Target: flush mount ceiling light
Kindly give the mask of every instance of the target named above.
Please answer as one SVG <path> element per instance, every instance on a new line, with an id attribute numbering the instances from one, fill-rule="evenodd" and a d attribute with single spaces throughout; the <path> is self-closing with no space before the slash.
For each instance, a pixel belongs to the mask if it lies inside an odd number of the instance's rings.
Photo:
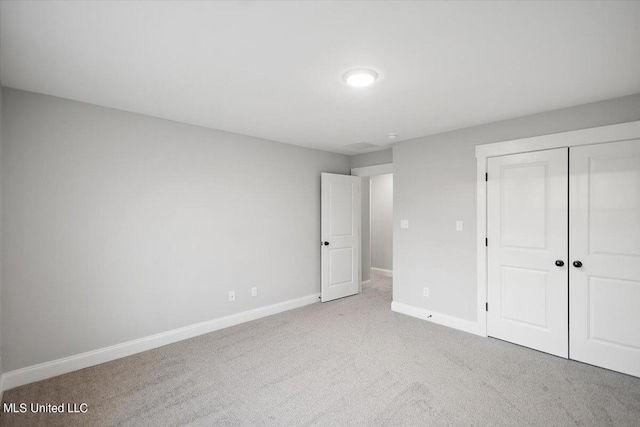
<path id="1" fill-rule="evenodd" d="M 354 87 L 363 87 L 370 86 L 378 78 L 378 74 L 374 71 L 369 69 L 355 69 L 348 72 L 344 74 L 343 78 L 348 85 Z"/>

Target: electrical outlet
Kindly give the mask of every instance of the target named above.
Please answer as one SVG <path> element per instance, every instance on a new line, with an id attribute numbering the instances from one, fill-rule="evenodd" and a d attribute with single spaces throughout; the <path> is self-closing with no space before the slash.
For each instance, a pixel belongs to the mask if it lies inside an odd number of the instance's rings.
<path id="1" fill-rule="evenodd" d="M 251 293 L 252 297 L 256 297 L 258 293 L 257 287 L 252 287 L 251 289 Z"/>
<path id="2" fill-rule="evenodd" d="M 429 289 L 428 287 L 424 287 L 423 290 L 423 296 L 425 297 L 429 297 Z"/>
<path id="3" fill-rule="evenodd" d="M 231 302 L 235 301 L 236 297 L 235 295 L 235 291 L 229 291 L 229 302 Z"/>
<path id="4" fill-rule="evenodd" d="M 409 227 L 409 221 L 407 220 L 400 220 L 400 227 L 404 229 L 408 229 Z"/>

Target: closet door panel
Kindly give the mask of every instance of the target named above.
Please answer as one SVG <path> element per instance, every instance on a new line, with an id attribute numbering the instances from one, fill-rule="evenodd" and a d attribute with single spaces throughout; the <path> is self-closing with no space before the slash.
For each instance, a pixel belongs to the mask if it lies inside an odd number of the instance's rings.
<path id="1" fill-rule="evenodd" d="M 568 196 L 567 192 L 568 150 L 564 148 L 490 158 L 488 166 L 489 177 L 487 193 L 488 221 L 488 304 L 487 330 L 490 336 L 563 357 L 568 357 L 568 347 L 567 226 Z M 556 261 L 561 261 L 564 265 L 556 265 Z"/>
<path id="2" fill-rule="evenodd" d="M 570 256 L 572 263 L 570 270 L 570 358 L 640 377 L 640 140 L 629 141 L 583 146 L 570 149 Z"/>

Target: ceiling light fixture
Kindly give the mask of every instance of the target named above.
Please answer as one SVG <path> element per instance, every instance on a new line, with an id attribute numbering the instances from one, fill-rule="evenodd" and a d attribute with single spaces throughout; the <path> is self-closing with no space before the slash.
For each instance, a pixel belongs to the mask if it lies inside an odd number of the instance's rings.
<path id="1" fill-rule="evenodd" d="M 343 78 L 348 85 L 354 87 L 363 87 L 370 86 L 378 78 L 378 74 L 374 71 L 369 69 L 358 69 L 352 70 L 344 74 Z"/>

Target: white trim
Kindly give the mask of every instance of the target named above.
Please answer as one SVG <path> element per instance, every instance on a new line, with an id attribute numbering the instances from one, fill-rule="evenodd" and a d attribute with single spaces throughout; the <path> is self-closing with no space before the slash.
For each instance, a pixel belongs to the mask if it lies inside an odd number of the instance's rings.
<path id="1" fill-rule="evenodd" d="M 591 128 L 573 131 L 551 134 L 476 146 L 476 158 L 484 158 L 519 153 L 544 150 L 563 147 L 568 147 L 626 140 L 639 138 L 640 132 L 640 121 L 634 121 L 625 123 Z"/>
<path id="2" fill-rule="evenodd" d="M 364 177 L 365 176 L 372 176 L 393 173 L 393 163 L 387 163 L 385 164 L 355 168 L 351 168 L 351 175 L 356 176 Z"/>
<path id="3" fill-rule="evenodd" d="M 476 335 L 483 335 L 478 332 L 478 324 L 472 321 L 440 313 L 422 308 L 409 305 L 393 301 L 391 307 L 392 311 L 414 317 L 434 323 L 456 329 Z"/>
<path id="4" fill-rule="evenodd" d="M 393 271 L 391 270 L 373 267 L 370 268 L 370 269 L 382 274 L 387 277 L 393 277 Z"/>
<path id="5" fill-rule="evenodd" d="M 598 127 L 566 132 L 476 146 L 477 170 L 477 324 L 477 330 L 479 335 L 487 336 L 487 318 L 485 309 L 487 286 L 486 268 L 487 264 L 487 249 L 485 245 L 485 239 L 487 235 L 486 198 L 486 187 L 485 176 L 488 158 L 498 156 L 551 149 L 637 139 L 640 138 L 640 120 L 626 123 Z"/>
<path id="6" fill-rule="evenodd" d="M 363 281 L 361 283 L 361 288 L 364 285 L 372 283 L 371 282 L 370 278 L 369 280 Z"/>
<path id="7" fill-rule="evenodd" d="M 486 262 L 487 256 L 487 248 L 485 244 L 485 240 L 487 235 L 486 200 L 486 187 L 485 174 L 487 170 L 487 158 L 477 158 L 477 192 L 476 196 L 477 214 L 477 262 L 477 313 L 478 333 L 487 337 L 487 315 L 485 307 L 487 299 L 487 291 L 486 287 L 487 279 L 487 266 Z"/>
<path id="8" fill-rule="evenodd" d="M 310 295 L 230 315 L 161 333 L 92 351 L 12 371 L 2 374 L 0 382 L 2 391 L 103 363 L 208 333 L 304 306 L 319 302 L 319 292 Z"/>

